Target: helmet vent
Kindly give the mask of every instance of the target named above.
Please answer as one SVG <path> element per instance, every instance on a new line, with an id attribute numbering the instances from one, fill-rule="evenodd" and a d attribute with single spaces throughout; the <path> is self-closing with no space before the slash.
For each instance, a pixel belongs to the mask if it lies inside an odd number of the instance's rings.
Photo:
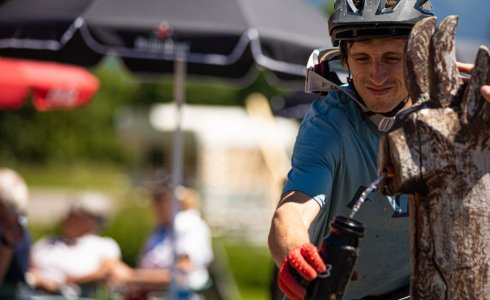
<path id="1" fill-rule="evenodd" d="M 386 0 L 385 7 L 386 8 L 392 8 L 396 6 L 400 1 L 401 0 Z"/>
<path id="2" fill-rule="evenodd" d="M 392 12 L 400 1 L 401 0 L 385 0 L 385 1 L 381 1 L 380 1 L 378 9 L 379 14 L 380 13 L 388 13 Z M 383 3 L 383 2 L 384 2 L 384 6 Z"/>
<path id="3" fill-rule="evenodd" d="M 428 11 L 432 11 L 432 6 L 429 0 L 422 0 L 420 6 L 421 6 L 423 10 Z"/>
<path id="4" fill-rule="evenodd" d="M 350 13 L 354 13 L 357 14 L 362 12 L 364 5 L 364 0 L 347 0 L 347 7 Z"/>

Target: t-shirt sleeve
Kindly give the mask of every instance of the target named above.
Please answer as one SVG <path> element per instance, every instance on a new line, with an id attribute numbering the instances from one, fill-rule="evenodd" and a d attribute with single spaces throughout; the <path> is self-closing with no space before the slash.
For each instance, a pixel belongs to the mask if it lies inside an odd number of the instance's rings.
<path id="1" fill-rule="evenodd" d="M 53 237 L 49 237 L 45 236 L 47 237 L 42 237 L 34 243 L 31 247 L 31 258 L 32 256 L 34 260 L 35 258 L 35 256 L 43 251 L 45 251 L 50 243 L 54 238 Z"/>
<path id="2" fill-rule="evenodd" d="M 104 245 L 103 258 L 106 259 L 120 259 L 121 257 L 121 251 L 119 246 L 117 242 L 111 238 L 105 237 L 104 240 Z"/>
<path id="3" fill-rule="evenodd" d="M 175 223 L 176 231 L 176 251 L 177 255 L 185 255 L 189 257 L 194 268 L 205 268 L 210 263 L 213 258 L 210 231 L 207 225 L 198 215 L 191 212 L 182 212 L 177 214 Z"/>
<path id="4" fill-rule="evenodd" d="M 312 115 L 303 121 L 296 140 L 291 163 L 291 169 L 288 174 L 287 180 L 283 189 L 283 193 L 291 191 L 299 191 L 313 198 L 322 207 L 327 203 L 331 193 L 333 178 L 336 166 L 340 156 L 342 144 L 340 136 L 334 126 L 324 117 L 317 115 Z"/>

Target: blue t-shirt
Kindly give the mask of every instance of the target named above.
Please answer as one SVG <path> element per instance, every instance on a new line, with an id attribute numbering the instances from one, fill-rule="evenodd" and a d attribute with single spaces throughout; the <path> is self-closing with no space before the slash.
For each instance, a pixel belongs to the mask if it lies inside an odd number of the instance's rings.
<path id="1" fill-rule="evenodd" d="M 364 117 L 358 105 L 347 96 L 339 92 L 331 92 L 323 99 L 315 101 L 303 121 L 298 134 L 292 158 L 292 167 L 283 191 L 299 191 L 315 199 L 322 208 L 310 228 L 310 240 L 318 246 L 328 230 L 328 224 L 336 215 L 349 216 L 353 202 L 358 199 L 358 191 L 367 186 L 377 178 L 377 151 L 381 134 L 368 118 Z M 355 267 L 358 273 L 358 279 L 349 283 L 344 299 L 355 299 L 370 295 L 379 295 L 407 285 L 409 281 L 409 229 L 407 199 L 406 195 L 393 198 L 384 196 L 377 191 L 369 195 L 368 199 L 357 213 L 355 219 L 363 223 L 365 227 L 365 234 L 360 243 L 360 254 Z"/>
<path id="2" fill-rule="evenodd" d="M 29 232 L 24 228 L 23 238 L 20 242 L 16 244 L 10 264 L 7 270 L 3 281 L 0 285 L 0 299 L 17 299 L 18 288 L 18 284 L 24 282 L 24 276 L 27 271 L 29 262 L 29 256 L 31 240 L 30 237 Z"/>
<path id="3" fill-rule="evenodd" d="M 24 227 L 23 231 L 24 231 L 22 240 L 17 244 L 14 249 L 12 260 L 8 269 L 5 277 L 5 281 L 14 284 L 24 282 L 24 277 L 26 272 L 27 272 L 29 261 L 30 243 L 31 245 L 30 234 Z"/>

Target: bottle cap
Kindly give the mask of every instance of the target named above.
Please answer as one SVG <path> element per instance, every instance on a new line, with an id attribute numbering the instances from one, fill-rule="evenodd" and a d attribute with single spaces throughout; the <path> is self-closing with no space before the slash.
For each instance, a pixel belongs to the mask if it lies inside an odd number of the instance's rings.
<path id="1" fill-rule="evenodd" d="M 364 236 L 364 230 L 365 228 L 363 224 L 353 219 L 342 216 L 336 216 L 334 220 L 331 223 L 331 227 L 340 231 L 353 237 L 359 238 Z"/>

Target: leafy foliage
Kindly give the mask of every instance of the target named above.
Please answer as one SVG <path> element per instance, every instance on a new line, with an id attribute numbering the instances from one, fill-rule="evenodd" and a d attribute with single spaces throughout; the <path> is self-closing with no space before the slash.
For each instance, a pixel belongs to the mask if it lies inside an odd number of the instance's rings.
<path id="1" fill-rule="evenodd" d="M 29 100 L 24 107 L 17 111 L 0 111 L 0 138 L 3 142 L 0 152 L 0 164 L 21 162 L 31 164 L 44 165 L 52 163 L 73 163 L 81 161 L 104 162 L 127 165 L 133 163 L 131 155 L 123 148 L 115 133 L 114 122 L 114 113 L 122 106 L 140 106 L 147 107 L 155 103 L 172 102 L 173 94 L 173 87 L 172 78 L 163 78 L 159 80 L 148 81 L 138 80 L 126 72 L 114 61 L 108 60 L 96 70 L 95 75 L 99 78 L 101 85 L 100 89 L 92 101 L 85 107 L 69 111 L 36 112 Z M 186 102 L 192 104 L 225 105 L 243 105 L 245 99 L 250 92 L 259 91 L 270 97 L 281 93 L 266 83 L 263 75 L 259 73 L 255 81 L 244 88 L 233 86 L 217 81 L 188 81 L 185 92 Z"/>

